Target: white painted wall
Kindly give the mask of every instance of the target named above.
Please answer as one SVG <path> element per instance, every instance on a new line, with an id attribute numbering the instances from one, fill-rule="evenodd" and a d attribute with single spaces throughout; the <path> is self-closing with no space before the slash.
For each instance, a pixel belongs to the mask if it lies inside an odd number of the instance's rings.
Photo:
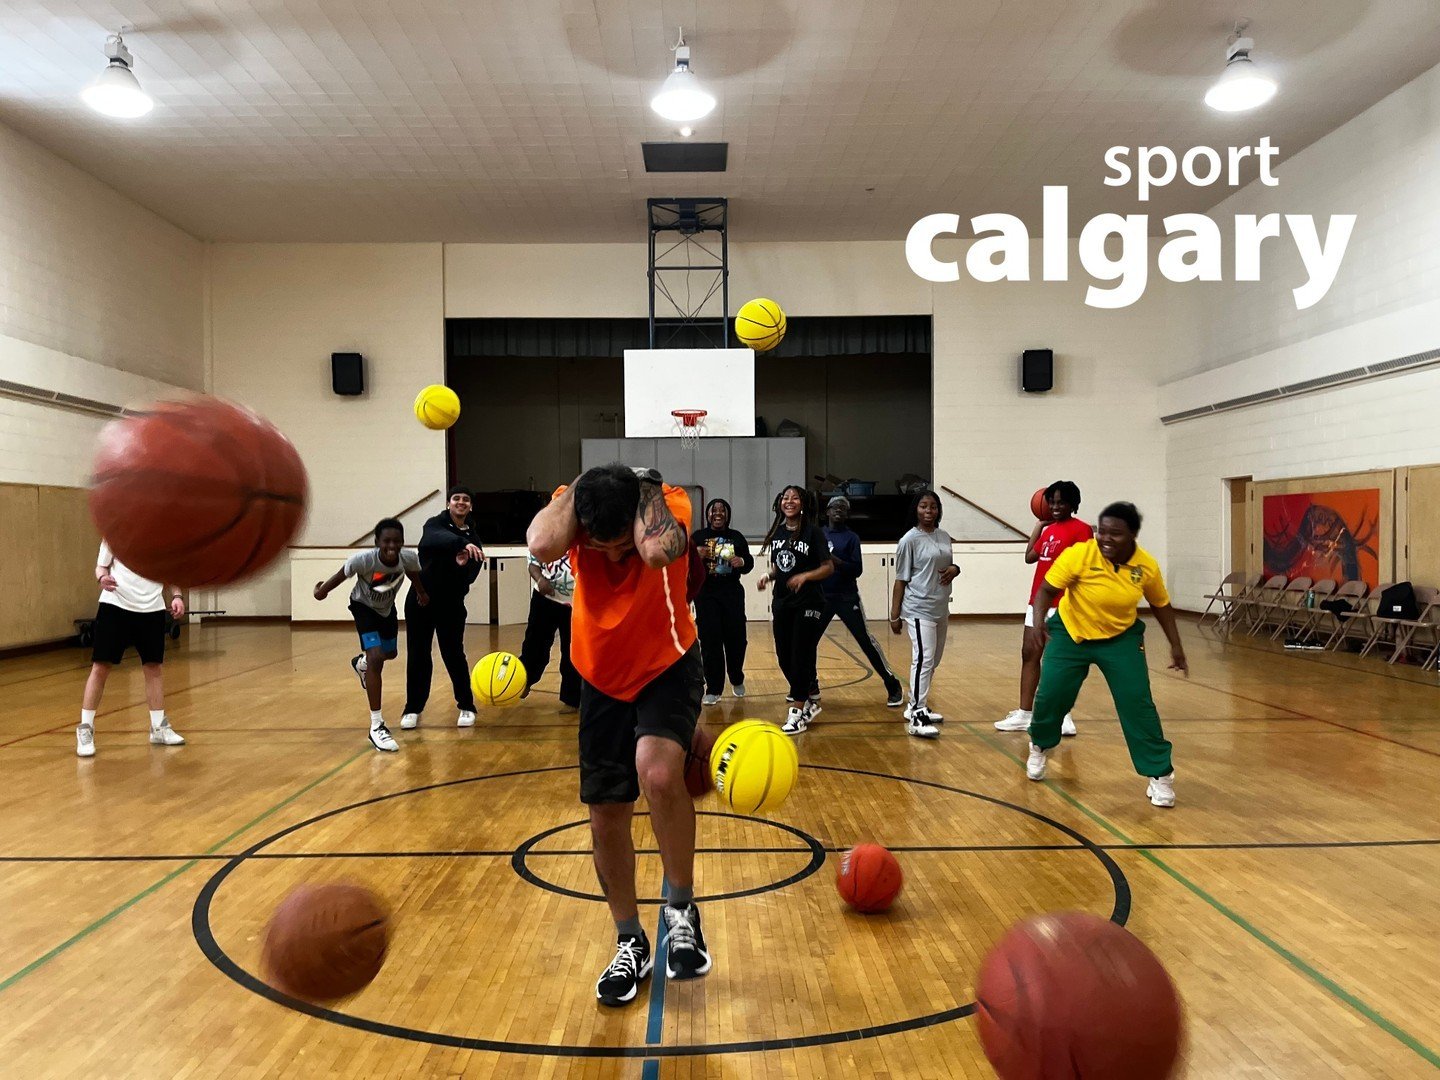
<path id="1" fill-rule="evenodd" d="M 1206 287 L 1197 313 L 1203 316 L 1195 360 L 1196 374 L 1161 388 L 1161 412 L 1166 413 L 1440 347 L 1440 70 L 1438 66 L 1278 167 L 1279 187 L 1248 186 L 1216 207 L 1211 215 L 1226 220 L 1238 213 L 1357 213 L 1359 217 L 1345 262 L 1329 295 L 1312 309 L 1296 312 L 1289 290 L 1303 278 L 1282 244 L 1266 245 L 1263 283 Z M 1224 478 L 1242 476 L 1270 479 L 1440 461 L 1440 371 L 1431 369 L 1175 424 L 1166 431 L 1171 585 L 1180 605 L 1194 607 L 1228 569 Z"/>
<path id="2" fill-rule="evenodd" d="M 393 514 L 445 482 L 445 434 L 424 429 L 414 418 L 411 404 L 421 386 L 444 381 L 442 250 L 439 244 L 340 245 L 220 244 L 212 248 L 211 326 L 214 392 L 245 403 L 270 419 L 295 442 L 310 475 L 310 517 L 296 543 L 328 547 L 348 545 L 384 515 Z M 290 607 L 289 563 L 284 560 L 256 581 L 219 590 L 212 603 L 233 615 L 287 615 Z M 366 393 L 361 397 L 338 397 L 331 392 L 330 353 L 359 352 L 365 356 Z M 408 540 L 418 539 L 420 522 L 444 503 L 439 494 L 404 518 Z"/>

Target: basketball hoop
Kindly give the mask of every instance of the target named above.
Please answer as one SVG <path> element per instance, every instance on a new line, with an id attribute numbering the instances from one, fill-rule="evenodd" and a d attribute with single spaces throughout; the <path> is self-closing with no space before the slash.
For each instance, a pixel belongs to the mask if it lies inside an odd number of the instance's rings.
<path id="1" fill-rule="evenodd" d="M 697 447 L 703 431 L 703 422 L 708 410 L 702 409 L 676 409 L 671 411 L 671 415 L 675 418 L 675 425 L 682 447 L 691 448 Z"/>

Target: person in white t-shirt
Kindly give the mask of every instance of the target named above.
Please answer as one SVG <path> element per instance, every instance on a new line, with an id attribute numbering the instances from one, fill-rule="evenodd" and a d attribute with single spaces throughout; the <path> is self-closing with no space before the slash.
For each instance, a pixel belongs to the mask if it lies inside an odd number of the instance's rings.
<path id="1" fill-rule="evenodd" d="M 555 638 L 558 632 L 560 643 L 560 676 L 559 697 L 563 708 L 578 711 L 580 700 L 580 677 L 570 662 L 571 620 L 575 583 L 568 551 L 557 560 L 544 564 L 532 555 L 528 557 L 528 571 L 533 583 L 530 607 L 520 658 L 528 683 L 521 697 L 527 697 L 548 666 Z"/>
<path id="2" fill-rule="evenodd" d="M 164 710 L 162 673 L 166 616 L 165 585 L 139 576 L 116 558 L 106 542 L 101 542 L 95 572 L 102 589 L 94 626 L 94 645 L 91 670 L 82 697 L 81 721 L 76 731 L 78 756 L 89 757 L 95 754 L 94 721 L 110 669 L 121 660 L 127 648 L 134 647 L 140 656 L 150 720 L 150 743 L 175 747 L 186 742 L 171 726 Z M 172 586 L 168 612 L 177 620 L 184 616 L 185 606 L 180 589 Z"/>

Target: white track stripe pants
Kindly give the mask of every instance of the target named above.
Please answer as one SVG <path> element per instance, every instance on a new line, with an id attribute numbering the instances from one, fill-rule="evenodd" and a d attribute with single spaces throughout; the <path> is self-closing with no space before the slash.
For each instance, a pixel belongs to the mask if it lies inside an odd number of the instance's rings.
<path id="1" fill-rule="evenodd" d="M 926 707 L 933 674 L 944 651 L 949 621 L 930 621 L 910 618 L 906 623 L 912 646 L 912 659 L 909 684 L 910 707 Z"/>

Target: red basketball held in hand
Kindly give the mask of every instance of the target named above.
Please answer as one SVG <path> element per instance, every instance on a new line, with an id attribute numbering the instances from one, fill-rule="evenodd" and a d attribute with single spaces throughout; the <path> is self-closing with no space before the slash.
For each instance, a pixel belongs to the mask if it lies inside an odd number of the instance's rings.
<path id="1" fill-rule="evenodd" d="M 1177 1063 L 1182 1035 L 1181 1007 L 1172 981 L 1155 955 L 1131 933 L 1108 920 L 1085 913 L 1067 912 L 1030 918 L 1013 927 L 984 957 L 977 984 L 977 1030 L 983 1049 L 1002 1080 L 1038 1080 L 1053 1077 L 1159 1080 L 1171 1076 Z"/>
<path id="2" fill-rule="evenodd" d="M 269 978 L 281 991 L 313 1003 L 330 1003 L 351 995 L 366 987 L 381 970 L 388 945 L 388 914 L 374 893 L 360 885 L 339 883 L 297 887 L 278 907 L 267 928 L 263 951 L 263 964 Z"/>
<path id="3" fill-rule="evenodd" d="M 225 584 L 257 574 L 276 559 L 293 539 L 304 518 L 307 498 L 307 476 L 295 447 L 278 429 L 252 411 L 215 398 L 204 397 L 186 401 L 159 403 L 144 414 L 112 422 L 102 431 L 95 460 L 89 501 L 92 519 L 118 559 L 132 570 L 149 579 L 183 587 Z"/>
<path id="4" fill-rule="evenodd" d="M 836 885 L 842 899 L 855 910 L 864 913 L 876 913 L 888 910 L 901 890 L 903 883 L 903 873 L 897 860 L 885 847 L 874 843 L 861 843 L 843 855 L 837 873 Z"/>
<path id="5" fill-rule="evenodd" d="M 714 776 L 710 768 L 710 756 L 716 740 L 702 725 L 697 724 L 692 739 L 691 749 L 686 753 L 685 770 L 685 781 L 686 787 L 692 798 L 698 799 L 715 790 Z"/>
<path id="6" fill-rule="evenodd" d="M 1050 521 L 1052 517 L 1050 506 L 1045 493 L 1047 489 L 1043 488 L 1036 491 L 1032 496 L 1030 503 L 1032 515 L 1042 521 Z"/>

